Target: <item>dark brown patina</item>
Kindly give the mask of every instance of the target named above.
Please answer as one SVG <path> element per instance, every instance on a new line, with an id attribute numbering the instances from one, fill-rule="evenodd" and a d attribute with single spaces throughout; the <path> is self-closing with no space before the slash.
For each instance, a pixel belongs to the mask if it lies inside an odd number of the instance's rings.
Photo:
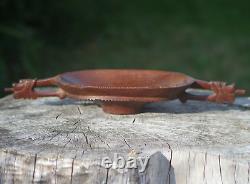
<path id="1" fill-rule="evenodd" d="M 91 100 L 96 100 L 101 101 L 102 107 L 105 112 L 115 114 L 135 114 L 140 112 L 145 103 L 178 99 L 185 103 L 188 100 L 194 100 L 207 101 L 221 103 L 233 103 L 235 99 L 235 96 L 244 94 L 245 90 L 236 89 L 234 85 L 228 85 L 224 82 L 209 82 L 198 80 L 181 73 L 164 71 L 148 70 L 103 69 L 101 70 L 87 70 L 64 73 L 48 79 L 36 80 L 27 79 L 21 80 L 11 88 L 6 88 L 6 91 L 10 91 L 14 93 L 14 98 L 34 99 L 41 97 L 57 96 L 61 99 L 67 97 L 76 99 Z M 212 90 L 214 94 L 201 96 L 192 94 L 185 91 L 189 88 Z M 51 86 L 56 86 L 57 90 L 46 91 L 36 90 L 37 87 L 48 87 Z"/>

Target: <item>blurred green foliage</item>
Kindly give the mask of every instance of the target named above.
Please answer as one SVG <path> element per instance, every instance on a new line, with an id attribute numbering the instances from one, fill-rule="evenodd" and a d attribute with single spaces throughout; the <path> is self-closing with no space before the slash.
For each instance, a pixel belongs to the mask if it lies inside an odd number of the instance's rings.
<path id="1" fill-rule="evenodd" d="M 189 0 L 182 1 L 166 0 L 123 1 L 108 0 L 104 1 L 96 0 L 63 0 L 59 1 L 47 0 L 0 0 L 0 89 L 21 78 L 45 78 L 66 71 L 93 68 L 144 68 L 180 71 L 201 79 L 210 80 L 224 80 L 230 82 L 236 82 L 242 88 L 250 89 L 250 26 L 249 22 L 250 16 L 250 1 L 214 0 L 209 1 Z M 2 89 L 0 95 L 3 95 Z"/>

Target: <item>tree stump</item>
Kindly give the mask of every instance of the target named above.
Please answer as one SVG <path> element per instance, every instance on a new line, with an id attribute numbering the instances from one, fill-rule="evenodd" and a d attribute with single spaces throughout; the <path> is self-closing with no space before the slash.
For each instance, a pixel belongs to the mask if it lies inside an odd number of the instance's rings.
<path id="1" fill-rule="evenodd" d="M 114 115 L 106 114 L 95 104 L 91 102 L 69 100 L 71 99 L 60 100 L 56 98 L 45 98 L 34 100 L 14 100 L 10 95 L 0 100 L 0 183 L 54 183 L 121 184 L 125 183 L 134 184 L 167 184 L 250 184 L 250 113 L 249 108 L 250 98 L 239 98 L 234 105 L 225 105 L 190 101 L 185 104 L 175 101 L 150 104 L 144 108 L 145 113 L 134 115 Z M 143 168 L 142 161 L 147 165 Z"/>

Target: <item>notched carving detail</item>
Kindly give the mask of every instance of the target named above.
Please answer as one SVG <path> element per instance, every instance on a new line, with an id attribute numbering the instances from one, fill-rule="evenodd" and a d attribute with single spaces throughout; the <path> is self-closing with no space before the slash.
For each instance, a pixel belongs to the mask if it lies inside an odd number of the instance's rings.
<path id="1" fill-rule="evenodd" d="M 14 83 L 12 84 L 12 88 L 6 88 L 5 91 L 9 91 L 14 93 L 13 94 L 14 98 L 19 99 L 19 98 L 30 99 L 36 99 L 38 97 L 34 91 L 34 88 L 36 84 L 37 79 L 23 79 L 18 82 L 20 83 Z"/>
<path id="2" fill-rule="evenodd" d="M 210 95 L 208 98 L 209 101 L 220 103 L 233 103 L 237 95 L 243 95 L 245 94 L 245 90 L 237 89 L 235 88 L 235 84 L 228 85 L 224 82 L 220 82 L 216 81 L 217 82 L 209 82 L 210 88 L 214 93 L 215 94 Z"/>

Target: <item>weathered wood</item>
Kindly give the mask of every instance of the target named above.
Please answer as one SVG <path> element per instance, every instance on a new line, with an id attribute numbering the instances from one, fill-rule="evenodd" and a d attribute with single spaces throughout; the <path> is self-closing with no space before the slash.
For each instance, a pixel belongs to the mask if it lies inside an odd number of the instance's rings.
<path id="1" fill-rule="evenodd" d="M 237 99 L 236 105 L 220 105 L 203 102 L 189 102 L 185 104 L 176 101 L 153 104 L 146 107 L 147 113 L 123 116 L 104 114 L 101 109 L 89 102 L 79 102 L 67 99 L 62 101 L 56 98 L 45 98 L 32 101 L 28 100 L 14 100 L 9 96 L 0 100 L 0 183 L 122 183 L 148 183 L 159 184 L 163 183 L 180 184 L 250 184 L 250 113 L 249 109 L 250 99 L 246 98 Z M 124 169 L 104 168 L 102 161 L 105 157 L 113 158 L 116 153 L 125 158 L 132 157 L 137 158 L 141 157 L 145 158 L 149 157 L 149 161 L 144 172 L 139 172 L 140 168 Z"/>

